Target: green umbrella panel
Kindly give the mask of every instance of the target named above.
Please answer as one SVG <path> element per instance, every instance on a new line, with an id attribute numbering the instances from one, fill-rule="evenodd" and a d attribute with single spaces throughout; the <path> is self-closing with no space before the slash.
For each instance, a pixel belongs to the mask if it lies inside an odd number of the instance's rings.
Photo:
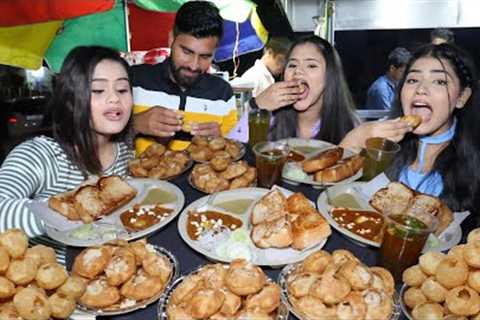
<path id="1" fill-rule="evenodd" d="M 127 34 L 124 5 L 122 1 L 117 1 L 113 9 L 109 11 L 79 17 L 73 19 L 65 20 L 63 26 L 47 50 L 46 57 L 47 62 L 55 72 L 59 72 L 64 59 L 70 50 L 79 45 L 99 45 L 111 47 L 121 51 L 128 51 Z"/>

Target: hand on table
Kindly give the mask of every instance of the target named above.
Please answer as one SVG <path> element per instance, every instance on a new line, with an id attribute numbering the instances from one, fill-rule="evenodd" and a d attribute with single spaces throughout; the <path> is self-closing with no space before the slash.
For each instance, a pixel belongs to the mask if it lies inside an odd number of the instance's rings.
<path id="1" fill-rule="evenodd" d="M 191 134 L 195 136 L 210 136 L 217 137 L 221 136 L 221 132 L 219 123 L 215 122 L 205 122 L 201 123 L 193 123 L 192 125 L 192 129 Z"/>
<path id="2" fill-rule="evenodd" d="M 255 98 L 255 101 L 259 108 L 268 110 L 272 111 L 286 106 L 294 103 L 298 100 L 299 96 L 302 92 L 298 81 L 281 81 L 273 84 L 266 89 Z"/>
<path id="3" fill-rule="evenodd" d="M 372 121 L 363 123 L 349 132 L 340 143 L 340 146 L 347 148 L 364 148 L 367 139 L 373 137 L 381 137 L 397 142 L 401 141 L 404 137 L 406 133 L 413 131 L 413 128 L 405 121 L 401 121 L 398 117 L 397 119 L 381 121 Z"/>
<path id="4" fill-rule="evenodd" d="M 176 132 L 181 130 L 183 115 L 179 114 L 175 111 L 159 106 L 154 106 L 143 112 L 134 115 L 134 128 L 137 133 L 159 137 L 172 137 Z"/>

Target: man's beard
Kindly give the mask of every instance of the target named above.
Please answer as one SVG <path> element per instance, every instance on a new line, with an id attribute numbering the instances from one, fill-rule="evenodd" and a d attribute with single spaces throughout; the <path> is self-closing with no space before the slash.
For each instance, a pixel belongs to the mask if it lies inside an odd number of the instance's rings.
<path id="1" fill-rule="evenodd" d="M 191 88 L 198 79 L 201 74 L 201 71 L 197 70 L 192 70 L 188 68 L 182 67 L 177 67 L 172 60 L 170 64 L 170 68 L 171 76 L 172 74 L 174 80 L 180 87 L 185 88 Z M 196 76 L 191 77 L 187 77 L 182 75 L 182 70 L 186 70 L 196 74 Z"/>

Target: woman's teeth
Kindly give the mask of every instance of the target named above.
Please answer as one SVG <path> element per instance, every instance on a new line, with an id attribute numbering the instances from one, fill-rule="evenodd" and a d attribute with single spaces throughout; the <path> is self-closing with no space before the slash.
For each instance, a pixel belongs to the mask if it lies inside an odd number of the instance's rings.
<path id="1" fill-rule="evenodd" d="M 122 113 L 121 111 L 109 111 L 104 114 L 107 119 L 112 120 L 116 120 L 121 119 Z"/>
<path id="2" fill-rule="evenodd" d="M 430 105 L 428 103 L 424 102 L 414 102 L 412 105 L 415 107 L 426 107 L 430 108 Z"/>

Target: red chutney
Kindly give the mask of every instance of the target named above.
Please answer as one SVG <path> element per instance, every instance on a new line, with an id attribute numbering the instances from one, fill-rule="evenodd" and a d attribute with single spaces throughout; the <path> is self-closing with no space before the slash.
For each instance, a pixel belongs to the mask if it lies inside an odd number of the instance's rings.
<path id="1" fill-rule="evenodd" d="M 381 242 L 383 223 L 384 225 L 384 219 L 382 215 L 373 211 L 366 211 L 336 208 L 330 213 L 339 226 L 348 230 L 363 238 L 380 243 Z"/>

